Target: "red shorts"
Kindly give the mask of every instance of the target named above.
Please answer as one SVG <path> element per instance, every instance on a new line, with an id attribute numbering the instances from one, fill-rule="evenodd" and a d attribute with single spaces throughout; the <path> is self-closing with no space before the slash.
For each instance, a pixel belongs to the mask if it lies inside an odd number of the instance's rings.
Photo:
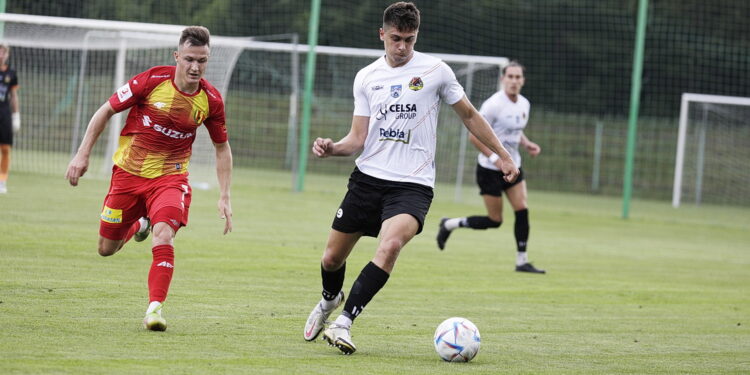
<path id="1" fill-rule="evenodd" d="M 152 226 L 158 222 L 165 222 L 176 231 L 182 226 L 187 225 L 189 208 L 191 201 L 191 188 L 188 182 L 187 174 L 166 175 L 151 179 L 133 175 L 114 165 L 109 192 L 105 198 L 101 215 L 99 235 L 111 240 L 119 240 L 124 239 L 130 227 L 141 217 L 146 216 L 150 218 Z"/>

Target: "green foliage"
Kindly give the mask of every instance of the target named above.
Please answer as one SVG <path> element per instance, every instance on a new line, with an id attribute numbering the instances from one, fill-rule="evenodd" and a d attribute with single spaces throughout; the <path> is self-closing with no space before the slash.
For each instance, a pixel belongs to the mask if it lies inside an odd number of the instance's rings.
<path id="1" fill-rule="evenodd" d="M 750 211 L 741 209 L 708 206 L 673 209 L 666 204 L 635 200 L 633 214 L 628 222 L 618 218 L 618 199 L 530 191 L 532 233 L 529 249 L 531 259 L 550 273 L 544 276 L 513 273 L 512 213 L 506 209 L 506 223 L 498 231 L 456 231 L 444 252 L 436 250 L 434 238 L 439 217 L 482 213 L 483 209 L 474 192 L 464 194 L 467 204 L 451 204 L 452 190 L 440 185 L 424 231 L 407 245 L 389 282 L 354 324 L 353 337 L 360 351 L 348 358 L 320 342 L 308 343 L 301 338 L 305 318 L 320 295 L 319 262 L 331 220 L 345 189 L 346 178 L 310 175 L 305 194 L 291 194 L 288 174 L 237 168 L 233 185 L 234 232 L 224 237 L 216 209 L 217 191 L 194 191 L 189 227 L 181 229 L 176 240 L 176 271 L 164 313 L 170 326 L 166 333 L 145 332 L 139 327 L 147 299 L 146 277 L 151 258 L 147 243 L 131 243 L 111 258 L 96 255 L 97 221 L 108 182 L 84 178 L 78 188 L 70 188 L 63 178 L 13 172 L 9 184 L 10 194 L 0 196 L 0 337 L 0 373 L 9 374 L 275 373 L 482 374 L 721 374 L 750 372 L 750 340 L 749 321 Z M 480 327 L 483 343 L 478 357 L 469 364 L 444 364 L 433 351 L 431 337 L 439 321 L 455 315 L 468 317 Z M 346 290 L 373 253 L 377 241 L 363 238 L 349 260 Z"/>
<path id="2" fill-rule="evenodd" d="M 630 93 L 637 1 L 591 0 L 563 1 L 500 1 L 472 0 L 459 3 L 447 1 L 416 1 L 423 15 L 417 49 L 422 51 L 507 57 L 520 60 L 527 65 L 529 81 L 526 92 L 534 103 L 558 112 L 616 115 L 627 115 Z M 750 72 L 750 35 L 746 21 L 750 16 L 750 3 L 742 0 L 701 1 L 651 0 L 646 36 L 642 114 L 649 116 L 674 116 L 678 110 L 680 93 L 688 92 L 750 97 L 750 87 L 742 83 Z M 310 6 L 307 0 L 257 1 L 223 0 L 208 1 L 190 0 L 151 0 L 132 2 L 115 2 L 68 0 L 49 2 L 8 0 L 8 12 L 74 17 L 174 24 L 203 24 L 217 35 L 250 36 L 297 33 L 304 44 L 307 35 Z M 319 44 L 363 48 L 382 48 L 377 32 L 382 20 L 382 11 L 391 2 L 378 0 L 346 1 L 324 1 L 320 23 Z"/>

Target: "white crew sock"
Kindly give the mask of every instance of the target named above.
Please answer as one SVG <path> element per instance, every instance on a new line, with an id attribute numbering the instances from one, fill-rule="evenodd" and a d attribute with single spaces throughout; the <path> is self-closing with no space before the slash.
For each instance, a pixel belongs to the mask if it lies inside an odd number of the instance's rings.
<path id="1" fill-rule="evenodd" d="M 527 254 L 526 252 L 517 252 L 517 256 L 516 263 L 517 266 L 520 266 L 524 264 L 528 263 L 528 259 Z"/>
<path id="2" fill-rule="evenodd" d="M 328 311 L 333 309 L 337 306 L 336 302 L 337 304 L 338 294 L 337 297 L 333 300 L 327 300 L 324 298 L 321 299 L 321 305 L 322 309 Z"/>
<path id="3" fill-rule="evenodd" d="M 141 217 L 138 221 L 140 226 L 138 231 L 137 232 L 141 233 L 145 232 L 148 228 L 149 227 L 149 223 L 147 219 L 145 217 Z"/>
<path id="4" fill-rule="evenodd" d="M 352 324 L 353 323 L 351 319 L 342 314 L 338 316 L 334 323 L 334 324 L 345 327 L 350 328 Z"/>
<path id="5" fill-rule="evenodd" d="M 454 218 L 446 220 L 444 225 L 447 230 L 451 231 L 459 227 L 461 224 L 466 218 Z"/>
<path id="6" fill-rule="evenodd" d="M 160 306 L 161 308 L 162 303 L 157 301 L 152 301 L 149 305 L 147 309 L 146 314 L 147 314 L 151 313 L 155 311 L 158 313 L 157 314 L 161 315 L 161 311 Z"/>

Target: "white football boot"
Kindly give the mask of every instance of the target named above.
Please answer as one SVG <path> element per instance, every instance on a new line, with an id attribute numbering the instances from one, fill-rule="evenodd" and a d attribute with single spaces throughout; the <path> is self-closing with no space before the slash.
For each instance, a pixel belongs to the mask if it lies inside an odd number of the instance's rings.
<path id="1" fill-rule="evenodd" d="M 306 322 L 303 334 L 305 341 L 312 341 L 316 339 L 319 334 L 325 327 L 326 322 L 331 313 L 343 303 L 344 299 L 344 292 L 340 291 L 336 298 L 330 302 L 323 299 L 317 304 L 311 312 Z M 324 305 L 333 306 L 331 309 L 324 309 Z"/>
<path id="2" fill-rule="evenodd" d="M 350 331 L 350 327 L 345 326 L 334 323 L 331 323 L 327 329 L 323 333 L 323 340 L 326 340 L 330 346 L 334 346 L 340 350 L 345 355 L 350 355 L 356 351 L 356 347 L 351 338 Z"/>
<path id="3" fill-rule="evenodd" d="M 141 229 L 135 233 L 134 232 L 133 239 L 137 242 L 141 242 L 145 240 L 149 235 L 151 229 L 150 226 L 150 219 L 146 217 L 141 217 L 138 222 L 140 223 L 141 227 Z"/>

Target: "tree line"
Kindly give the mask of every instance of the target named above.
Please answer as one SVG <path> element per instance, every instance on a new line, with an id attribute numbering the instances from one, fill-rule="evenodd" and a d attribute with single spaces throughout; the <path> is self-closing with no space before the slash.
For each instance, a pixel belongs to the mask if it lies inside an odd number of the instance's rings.
<path id="1" fill-rule="evenodd" d="M 423 17 L 417 49 L 423 51 L 508 57 L 526 64 L 528 81 L 525 92 L 536 106 L 559 112 L 578 112 L 602 115 L 625 115 L 628 110 L 636 19 L 637 0 L 511 0 L 416 1 Z M 750 2 L 743 0 L 650 0 L 645 52 L 641 114 L 649 116 L 676 116 L 680 94 L 686 92 L 741 96 L 750 96 L 750 86 L 746 84 L 750 68 Z M 171 24 L 199 24 L 207 26 L 217 35 L 244 36 L 297 33 L 302 43 L 306 41 L 310 9 L 310 0 L 213 0 L 143 0 L 136 2 L 107 2 L 92 0 L 59 0 L 52 2 L 8 0 L 6 12 L 17 13 Z M 391 1 L 375 0 L 345 1 L 322 0 L 319 36 L 319 44 L 363 48 L 382 48 L 377 33 L 383 10 Z"/>

